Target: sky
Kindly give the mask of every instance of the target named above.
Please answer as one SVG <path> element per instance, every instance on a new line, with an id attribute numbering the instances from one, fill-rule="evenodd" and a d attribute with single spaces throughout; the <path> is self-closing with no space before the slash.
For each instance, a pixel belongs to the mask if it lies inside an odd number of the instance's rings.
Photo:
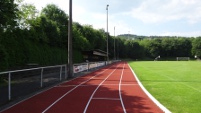
<path id="1" fill-rule="evenodd" d="M 201 0 L 73 0 L 73 21 L 81 24 L 82 25 L 92 25 L 96 29 L 102 29 L 102 28 L 106 30 L 107 22 L 107 12 L 106 8 L 107 4 L 109 5 L 108 10 L 108 30 L 112 36 L 122 34 L 133 34 L 143 36 L 177 36 L 194 37 L 201 36 Z M 68 14 L 69 4 L 69 0 L 24 0 L 24 2 L 33 4 L 39 11 L 48 4 L 52 4 L 52 3 L 56 5 L 63 10 Z"/>

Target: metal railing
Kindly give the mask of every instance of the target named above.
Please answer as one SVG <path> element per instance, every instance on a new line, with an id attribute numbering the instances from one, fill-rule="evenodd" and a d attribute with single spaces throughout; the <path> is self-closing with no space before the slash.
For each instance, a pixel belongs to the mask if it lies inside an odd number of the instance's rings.
<path id="1" fill-rule="evenodd" d="M 24 96 L 40 89 L 47 86 L 53 85 L 67 79 L 67 66 L 65 65 L 58 65 L 54 66 L 40 67 L 27 69 L 10 71 L 4 72 L 0 72 L 0 76 L 2 80 L 3 79 L 4 83 L 0 83 L 0 105 L 5 103 L 8 101 L 10 101 L 14 97 L 18 98 L 16 97 Z M 78 73 L 95 69 L 111 64 L 115 62 L 118 62 L 118 60 L 113 60 L 115 61 L 111 61 L 91 62 L 76 64 L 73 65 L 73 70 L 75 74 Z"/>
<path id="2" fill-rule="evenodd" d="M 75 64 L 73 66 L 74 73 L 78 73 L 84 71 L 89 71 L 89 70 L 98 68 L 106 65 L 110 63 L 107 63 L 107 61 L 101 61 L 99 62 L 89 62 L 85 63 Z"/>
<path id="3" fill-rule="evenodd" d="M 19 70 L 10 71 L 4 72 L 0 72 L 1 78 L 8 84 L 4 84 L 6 83 L 0 85 L 0 93 L 1 96 L 0 97 L 1 98 L 0 101 L 4 98 L 5 98 L 5 95 L 1 93 L 5 93 L 6 95 L 6 86 L 8 90 L 7 91 L 8 97 L 7 95 L 8 100 L 11 100 L 12 94 L 12 86 L 14 87 L 13 90 L 20 92 L 20 90 L 27 90 L 22 88 L 24 87 L 28 87 L 29 90 L 29 88 L 34 86 L 34 90 L 44 87 L 44 82 L 48 83 L 47 82 L 46 78 L 54 78 L 58 78 L 57 81 L 62 81 L 62 73 L 64 73 L 64 75 L 63 80 L 67 78 L 66 65 L 58 65 L 54 66 L 51 66 L 34 68 Z M 55 79 L 50 81 L 53 82 L 50 84 L 53 84 L 55 81 Z M 28 85 L 26 86 L 20 87 L 19 85 Z M 33 85 L 28 83 L 30 83 L 36 84 L 32 86 L 30 85 Z M 4 102 L 0 102 L 0 105 L 2 103 Z M 38 84 L 37 86 L 35 85 Z M 15 95 L 18 96 L 20 95 Z M 5 99 L 3 100 L 5 101 Z M 57 73 L 54 73 L 55 72 Z"/>

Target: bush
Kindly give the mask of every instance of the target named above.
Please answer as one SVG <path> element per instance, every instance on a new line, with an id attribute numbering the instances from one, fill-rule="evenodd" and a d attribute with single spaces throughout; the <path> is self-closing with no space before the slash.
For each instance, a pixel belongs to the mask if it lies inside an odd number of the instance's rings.
<path id="1" fill-rule="evenodd" d="M 5 46 L 0 45 L 0 71 L 2 71 L 8 68 L 8 56 L 6 51 L 4 47 Z"/>

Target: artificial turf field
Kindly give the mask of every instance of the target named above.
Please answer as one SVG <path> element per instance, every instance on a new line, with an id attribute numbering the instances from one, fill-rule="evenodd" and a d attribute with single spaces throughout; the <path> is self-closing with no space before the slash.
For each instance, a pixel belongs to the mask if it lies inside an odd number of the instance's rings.
<path id="1" fill-rule="evenodd" d="M 172 112 L 175 113 L 201 113 L 201 62 L 199 61 L 136 61 L 133 62 L 129 62 L 130 66 L 132 67 L 134 71 L 137 75 L 141 82 L 148 91 L 161 103 Z"/>

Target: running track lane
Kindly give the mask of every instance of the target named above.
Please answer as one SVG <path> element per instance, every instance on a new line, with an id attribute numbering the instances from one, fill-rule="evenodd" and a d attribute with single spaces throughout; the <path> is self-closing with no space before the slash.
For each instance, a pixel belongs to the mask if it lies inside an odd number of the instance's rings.
<path id="1" fill-rule="evenodd" d="M 2 112 L 5 113 L 40 113 L 44 111 L 48 106 L 52 105 L 52 104 L 63 96 L 70 94 L 72 91 L 76 89 L 80 86 L 86 82 L 91 81 L 93 80 L 90 80 L 94 78 L 94 77 L 103 75 L 108 73 L 112 70 L 109 70 L 109 68 L 113 68 L 117 65 L 112 65 L 112 66 L 101 69 L 86 75 L 87 76 L 80 77 L 62 84 L 61 84 L 58 86 L 52 88 L 39 94 L 32 97 L 19 103 L 4 111 Z M 79 93 L 82 94 L 83 92 Z M 88 92 L 87 90 L 86 94 Z M 73 100 L 68 100 L 71 101 Z M 71 103 L 70 105 L 72 105 Z"/>
<path id="2" fill-rule="evenodd" d="M 10 108 L 2 112 L 5 113 L 37 113 L 46 112 L 49 113 L 86 113 L 129 113 L 163 113 L 148 97 L 142 90 L 134 77 L 132 72 L 129 67 L 127 63 L 121 62 L 110 66 L 86 75 L 67 82 L 61 84 L 41 93 L 21 102 Z"/>

